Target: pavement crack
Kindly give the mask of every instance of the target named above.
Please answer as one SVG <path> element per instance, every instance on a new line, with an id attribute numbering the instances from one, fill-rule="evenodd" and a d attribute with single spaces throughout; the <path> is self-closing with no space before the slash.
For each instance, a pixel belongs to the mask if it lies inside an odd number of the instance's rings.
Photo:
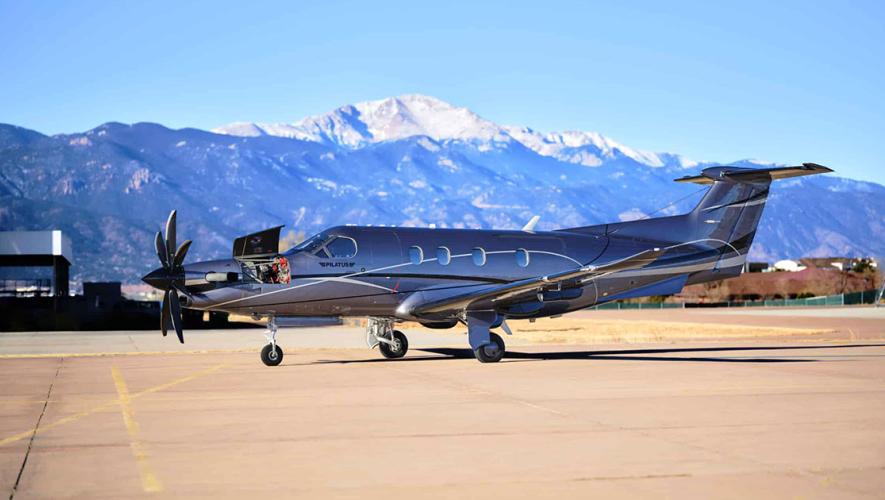
<path id="1" fill-rule="evenodd" d="M 33 446 L 34 441 L 40 426 L 40 424 L 48 406 L 54 384 L 57 378 L 64 360 L 64 358 L 59 358 L 59 363 L 55 373 L 50 383 L 44 403 L 33 431 L 31 434 L 16 480 L 10 492 L 9 500 L 13 500 L 18 488 L 28 461 L 29 455 Z"/>

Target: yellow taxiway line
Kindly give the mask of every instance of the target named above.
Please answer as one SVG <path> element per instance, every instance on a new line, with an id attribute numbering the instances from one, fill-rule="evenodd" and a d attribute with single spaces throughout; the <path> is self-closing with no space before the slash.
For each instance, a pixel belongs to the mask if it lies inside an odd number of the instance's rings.
<path id="1" fill-rule="evenodd" d="M 250 353 L 255 352 L 255 348 L 243 348 L 241 349 L 226 349 L 197 350 L 179 351 L 131 351 L 107 352 L 56 353 L 0 354 L 0 359 L 24 359 L 47 358 L 68 358 L 91 357 L 132 356 L 182 355 L 203 354 L 219 354 L 242 353 Z"/>
<path id="2" fill-rule="evenodd" d="M 0 447 L 46 431 L 78 420 L 85 417 L 120 404 L 120 399 L 118 398 L 89 409 L 62 418 L 48 424 L 41 424 L 39 429 L 35 428 L 9 436 L 0 440 Z M 226 364 L 220 364 L 214 366 L 154 387 L 149 388 L 129 396 L 130 401 L 138 398 L 147 394 L 155 393 L 215 372 L 229 365 Z"/>
<path id="3" fill-rule="evenodd" d="M 144 492 L 163 492 L 163 487 L 150 465 L 146 444 L 141 440 L 139 426 L 136 420 L 131 403 L 131 397 L 125 381 L 118 367 L 114 366 L 110 370 L 119 397 L 118 401 L 125 426 L 130 439 L 130 447 L 137 464 Z"/>

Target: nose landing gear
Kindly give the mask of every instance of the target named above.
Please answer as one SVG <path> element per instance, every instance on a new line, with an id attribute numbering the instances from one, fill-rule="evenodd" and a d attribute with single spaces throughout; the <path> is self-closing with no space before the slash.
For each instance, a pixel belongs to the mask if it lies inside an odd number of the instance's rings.
<path id="1" fill-rule="evenodd" d="M 270 316 L 268 319 L 266 334 L 265 334 L 268 341 L 268 344 L 263 347 L 261 351 L 261 361 L 267 366 L 276 366 L 280 364 L 283 358 L 283 351 L 276 343 L 277 326 L 274 316 Z"/>
<path id="2" fill-rule="evenodd" d="M 260 355 L 263 363 L 268 366 L 276 366 L 280 364 L 283 358 L 283 350 L 277 345 L 266 344 L 262 349 Z"/>

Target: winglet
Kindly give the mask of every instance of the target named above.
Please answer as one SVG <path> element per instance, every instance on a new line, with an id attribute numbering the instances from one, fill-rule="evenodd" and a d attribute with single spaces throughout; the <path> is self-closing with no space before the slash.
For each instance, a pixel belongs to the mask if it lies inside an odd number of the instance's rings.
<path id="1" fill-rule="evenodd" d="M 535 215 L 523 226 L 522 231 L 526 231 L 529 232 L 533 231 L 540 218 L 540 215 Z"/>

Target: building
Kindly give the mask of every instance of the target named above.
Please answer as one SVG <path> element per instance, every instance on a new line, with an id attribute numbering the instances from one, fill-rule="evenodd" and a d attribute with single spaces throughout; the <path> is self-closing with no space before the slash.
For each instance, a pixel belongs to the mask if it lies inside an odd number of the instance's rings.
<path id="1" fill-rule="evenodd" d="M 0 295 L 7 296 L 69 296 L 69 270 L 73 258 L 71 240 L 58 229 L 48 231 L 12 231 L 0 232 Z"/>
<path id="2" fill-rule="evenodd" d="M 803 265 L 799 262 L 794 260 L 784 259 L 785 260 L 780 260 L 774 263 L 773 268 L 776 271 L 797 272 L 805 270 L 808 267 Z"/>

